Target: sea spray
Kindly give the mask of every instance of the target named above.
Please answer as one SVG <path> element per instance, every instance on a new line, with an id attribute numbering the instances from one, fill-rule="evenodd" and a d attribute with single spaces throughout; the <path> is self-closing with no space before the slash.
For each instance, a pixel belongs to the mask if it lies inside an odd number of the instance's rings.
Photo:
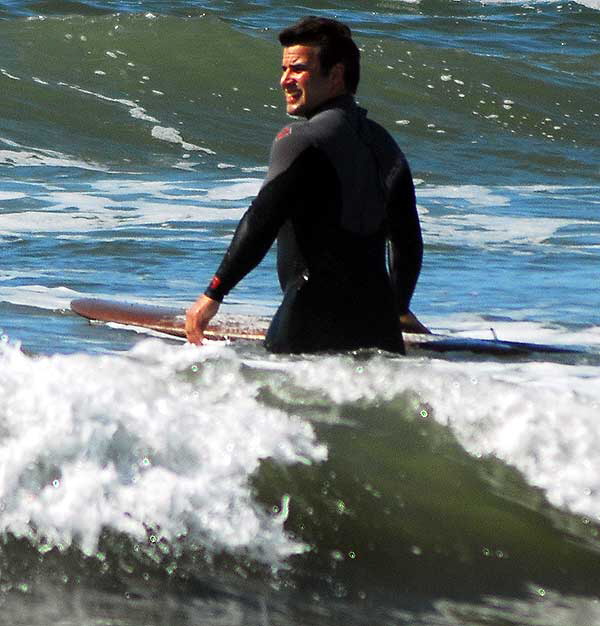
<path id="1" fill-rule="evenodd" d="M 66 547 L 76 542 L 87 555 L 95 551 L 100 533 L 107 528 L 141 539 L 147 526 L 160 528 L 160 535 L 170 541 L 190 533 L 208 549 L 248 550 L 256 557 L 275 562 L 301 548 L 282 531 L 283 518 L 267 515 L 252 501 L 247 478 L 255 471 L 261 458 L 271 457 L 285 463 L 323 461 L 327 450 L 316 442 L 309 424 L 256 403 L 256 386 L 244 380 L 239 359 L 230 349 L 219 346 L 202 348 L 167 348 L 159 341 L 147 340 L 126 356 L 91 357 L 84 355 L 28 357 L 13 346 L 3 346 L 0 372 L 2 441 L 0 452 L 2 513 L 0 517 L 2 532 Z"/>

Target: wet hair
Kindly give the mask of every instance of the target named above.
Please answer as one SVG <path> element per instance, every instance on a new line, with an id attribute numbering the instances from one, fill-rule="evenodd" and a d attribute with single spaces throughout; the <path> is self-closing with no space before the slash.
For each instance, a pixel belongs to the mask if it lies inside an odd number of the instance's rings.
<path id="1" fill-rule="evenodd" d="M 284 48 L 296 45 L 310 45 L 319 47 L 319 62 L 325 75 L 329 74 L 334 65 L 341 62 L 344 66 L 344 80 L 346 89 L 351 93 L 356 93 L 360 77 L 360 53 L 356 44 L 352 39 L 351 30 L 345 24 L 333 19 L 311 16 L 307 16 L 279 33 L 279 41 Z"/>

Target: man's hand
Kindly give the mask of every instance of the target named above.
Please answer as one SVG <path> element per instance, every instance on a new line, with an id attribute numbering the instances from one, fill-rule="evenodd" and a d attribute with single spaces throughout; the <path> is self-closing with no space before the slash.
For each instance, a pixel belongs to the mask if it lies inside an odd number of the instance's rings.
<path id="1" fill-rule="evenodd" d="M 410 333 L 431 334 L 431 331 L 420 322 L 414 314 L 410 310 L 408 312 L 399 316 L 401 330 L 404 332 Z"/>
<path id="2" fill-rule="evenodd" d="M 185 328 L 187 339 L 190 343 L 197 344 L 201 344 L 204 337 L 204 333 L 210 321 L 218 311 L 220 303 L 202 294 L 190 308 L 186 310 L 186 317 Z"/>

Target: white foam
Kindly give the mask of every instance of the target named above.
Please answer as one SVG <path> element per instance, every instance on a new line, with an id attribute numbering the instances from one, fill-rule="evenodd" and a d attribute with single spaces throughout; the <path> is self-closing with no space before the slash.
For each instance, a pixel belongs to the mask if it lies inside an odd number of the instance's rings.
<path id="1" fill-rule="evenodd" d="M 90 210 L 68 214 L 52 211 L 5 214 L 0 223 L 0 234 L 10 234 L 40 232 L 45 233 L 55 232 L 66 233 L 85 233 L 100 229 L 117 229 L 124 226 L 128 227 L 153 223 L 165 224 L 174 221 L 220 221 L 226 219 L 235 220 L 241 218 L 244 208 L 221 208 L 182 206 L 170 206 L 166 204 L 137 201 L 137 210 L 128 213 L 126 223 L 118 210 L 94 213 Z M 186 241 L 186 236 L 178 236 L 176 241 Z M 108 235 L 104 241 L 116 240 L 117 236 L 112 238 Z M 194 238 L 191 231 L 188 239 Z"/>
<path id="2" fill-rule="evenodd" d="M 260 187 L 261 181 L 255 178 L 220 180 L 210 190 L 190 186 L 187 190 L 179 185 L 166 182 L 143 181 L 134 179 L 115 181 L 99 180 L 84 191 L 53 188 L 47 185 L 28 185 L 26 194 L 19 192 L 6 192 L 6 199 L 16 199 L 25 195 L 34 198 L 47 206 L 42 210 L 33 210 L 4 213 L 0 221 L 0 234 L 35 233 L 85 233 L 99 229 L 112 230 L 135 225 L 156 224 L 166 224 L 170 222 L 238 220 L 247 208 L 247 199 L 254 196 Z M 209 204 L 222 201 L 238 201 L 241 206 L 214 207 Z M 135 194 L 135 199 L 122 197 L 128 194 Z"/>
<path id="3" fill-rule="evenodd" d="M 208 191 L 207 196 L 207 200 L 242 200 L 253 197 L 258 193 L 262 181 L 258 179 L 249 179 L 233 180 L 229 181 L 224 185 L 213 188 Z"/>
<path id="4" fill-rule="evenodd" d="M 452 199 L 461 199 L 471 204 L 475 204 L 479 206 L 501 206 L 509 203 L 509 199 L 504 195 L 493 189 L 482 186 L 474 185 L 463 185 L 459 186 L 447 186 L 423 187 L 419 189 L 419 197 L 423 198 L 430 197 L 440 197 Z"/>
<path id="5" fill-rule="evenodd" d="M 4 214 L 0 223 L 0 233 L 5 234 L 40 232 L 60 232 L 76 230 L 80 231 L 90 231 L 108 224 L 117 225 L 114 219 L 107 219 L 102 216 L 92 217 L 88 216 L 84 219 L 78 218 L 73 215 L 51 210 L 46 211 L 32 211 Z M 89 204 L 90 197 L 85 197 Z"/>
<path id="6" fill-rule="evenodd" d="M 26 197 L 26 194 L 19 192 L 6 192 L 0 191 L 0 201 L 6 200 L 10 200 L 19 199 Z"/>
<path id="7" fill-rule="evenodd" d="M 423 228 L 426 240 L 430 243 L 446 243 L 450 245 L 468 245 L 480 247 L 502 244 L 515 245 L 527 243 L 532 244 L 541 243 L 554 235 L 560 228 L 582 222 L 564 219 L 485 215 L 472 212 L 467 215 L 429 215 L 423 214 Z"/>
<path id="8" fill-rule="evenodd" d="M 562 327 L 554 325 L 547 325 L 530 321 L 533 313 L 527 310 L 511 311 L 512 320 L 490 320 L 474 314 L 448 314 L 424 318 L 423 321 L 432 331 L 443 334 L 447 333 L 457 337 L 468 337 L 484 339 L 495 339 L 555 345 L 600 347 L 600 327 L 589 327 L 573 331 L 568 331 Z M 520 322 L 516 320 L 517 316 L 521 318 Z"/>
<path id="9" fill-rule="evenodd" d="M 596 10 L 600 10 L 600 0 L 575 0 L 577 3 L 592 9 Z"/>
<path id="10" fill-rule="evenodd" d="M 144 541 L 147 525 L 171 541 L 198 543 L 210 551 L 244 549 L 254 557 L 274 563 L 303 548 L 287 536 L 283 529 L 284 515 L 272 515 L 253 502 L 248 480 L 262 459 L 270 457 L 281 463 L 306 463 L 323 461 L 327 450 L 317 443 L 308 423 L 257 403 L 257 385 L 245 379 L 237 355 L 223 345 L 173 348 L 152 339 L 140 343 L 128 356 L 89 356 L 77 355 L 30 358 L 12 346 L 0 345 L 0 415 L 4 436 L 0 445 L 0 531 L 63 547 L 76 543 L 87 553 L 94 553 L 100 532 L 106 527 Z"/>
<path id="11" fill-rule="evenodd" d="M 527 202 L 540 200 L 536 197 L 547 192 L 555 201 L 559 195 L 568 204 L 573 201 L 574 195 L 580 188 L 537 186 L 488 187 L 472 185 L 458 186 L 421 186 L 417 191 L 425 241 L 431 243 L 441 243 L 455 246 L 460 245 L 484 248 L 501 245 L 516 246 L 523 252 L 527 251 L 521 244 L 546 244 L 548 239 L 556 235 L 560 229 L 580 224 L 586 226 L 593 223 L 593 219 L 559 218 L 540 216 L 523 209 Z"/>
<path id="12" fill-rule="evenodd" d="M 15 148 L 11 150 L 0 150 L 0 165 L 8 165 L 18 167 L 65 167 L 96 171 L 107 171 L 107 169 L 93 162 L 88 162 L 77 159 L 65 154 L 55 151 L 23 146 L 4 138 L 0 137 L 0 141 Z"/>
<path id="13" fill-rule="evenodd" d="M 64 83 L 57 83 L 61 86 L 65 86 L 81 94 L 88 95 L 105 102 L 114 103 L 121 105 L 127 108 L 131 116 L 135 119 L 139 119 L 150 122 L 159 123 L 159 120 L 147 114 L 145 110 L 135 102 L 127 99 L 109 97 L 97 92 L 81 88 L 77 86 Z"/>
<path id="14" fill-rule="evenodd" d="M 81 294 L 73 290 L 66 287 L 53 287 L 51 288 L 40 285 L 21 285 L 17 286 L 0 286 L 0 301 L 22 306 L 27 306 L 51 310 L 68 310 L 70 305 L 71 300 L 81 296 Z"/>
<path id="15" fill-rule="evenodd" d="M 211 150 L 185 141 L 179 131 L 171 127 L 165 127 L 157 125 L 152 128 L 151 134 L 154 138 L 171 143 L 180 144 L 185 150 L 194 151 L 200 151 L 209 154 L 215 154 L 215 152 Z"/>
<path id="16" fill-rule="evenodd" d="M 0 68 L 0 74 L 12 80 L 18 81 L 22 79 L 18 77 L 9 73 L 8 71 L 3 68 Z"/>
<path id="17" fill-rule="evenodd" d="M 290 364 L 289 369 L 295 384 L 313 394 L 318 393 L 337 405 L 357 401 L 380 402 L 389 401 L 404 392 L 415 393 L 426 412 L 427 417 L 450 427 L 466 450 L 476 456 L 493 455 L 520 470 L 530 485 L 543 489 L 550 503 L 566 510 L 600 519 L 600 458 L 597 452 L 600 447 L 600 371 L 597 366 L 574 366 L 545 362 L 513 363 L 488 361 L 458 362 L 422 358 L 376 359 L 356 365 L 354 360 L 331 356 Z"/>
<path id="18" fill-rule="evenodd" d="M 184 150 L 202 152 L 206 154 L 216 154 L 212 150 L 186 141 L 182 137 L 180 132 L 174 128 L 163 126 L 160 120 L 150 114 L 138 103 L 125 98 L 115 98 L 90 90 L 81 88 L 75 85 L 70 85 L 66 83 L 59 83 L 60 86 L 65 86 L 79 93 L 93 97 L 104 102 L 114 103 L 126 107 L 131 117 L 139 120 L 153 123 L 154 125 L 151 130 L 152 137 L 164 141 L 181 145 Z M 150 77 L 144 76 L 145 81 Z M 109 55 L 114 53 L 106 52 Z"/>

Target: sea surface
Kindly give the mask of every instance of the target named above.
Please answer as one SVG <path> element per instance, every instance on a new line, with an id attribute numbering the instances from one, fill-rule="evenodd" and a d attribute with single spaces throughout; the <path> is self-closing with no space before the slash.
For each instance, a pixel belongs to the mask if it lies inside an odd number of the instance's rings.
<path id="1" fill-rule="evenodd" d="M 598 0 L 565 1 L 373 0 L 138 1 L 16 0 L 0 4 L 0 624 L 14 626 L 304 626 L 481 625 L 591 626 L 600 623 L 600 8 Z M 358 102 L 393 133 L 412 166 L 425 242 L 424 266 L 411 308 L 433 331 L 454 336 L 511 339 L 582 348 L 582 354 L 501 358 L 470 354 L 410 354 L 405 357 L 373 352 L 303 356 L 271 356 L 256 344 L 211 342 L 201 347 L 121 327 L 89 323 L 68 310 L 73 298 L 94 297 L 185 307 L 203 291 L 265 173 L 270 143 L 286 119 L 279 87 L 278 30 L 306 14 L 339 17 L 351 26 L 362 51 L 363 75 Z M 280 299 L 272 252 L 229 296 L 223 309 L 227 314 L 271 315 Z"/>

